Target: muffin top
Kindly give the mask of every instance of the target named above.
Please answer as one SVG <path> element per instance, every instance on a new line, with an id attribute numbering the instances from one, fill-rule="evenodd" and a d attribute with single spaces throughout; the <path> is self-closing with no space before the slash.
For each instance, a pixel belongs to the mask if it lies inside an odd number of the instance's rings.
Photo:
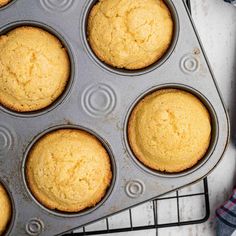
<path id="1" fill-rule="evenodd" d="M 91 10 L 88 20 L 88 28 L 87 26 L 88 39 L 91 47 L 99 59 L 110 65 L 119 68 L 132 69 L 140 69 L 149 66 L 161 58 L 168 48 L 172 40 L 173 28 L 173 23 L 170 11 L 162 0 L 100 0 Z"/>
<path id="2" fill-rule="evenodd" d="M 111 182 L 112 174 L 109 156 L 107 152 L 98 139 L 85 131 L 73 129 L 59 129 L 61 130 L 54 131 L 42 137 L 33 147 L 29 154 L 26 164 L 26 171 L 27 181 L 32 192 L 36 199 L 48 208 L 68 212 L 78 212 L 86 208 L 94 206 L 102 199 L 105 194 L 107 189 Z"/>
<path id="3" fill-rule="evenodd" d="M 0 7 L 2 7 L 8 4 L 11 0 L 0 0 Z"/>
<path id="4" fill-rule="evenodd" d="M 11 219 L 12 212 L 11 207 L 11 203 L 8 195 L 6 191 L 2 185 L 0 183 L 0 235 L 4 235 L 3 234 L 5 231 L 9 222 Z"/>
<path id="5" fill-rule="evenodd" d="M 141 100 L 132 111 L 128 125 L 128 138 L 131 148 L 135 155 L 142 163 L 151 168 L 156 170 L 168 172 L 179 172 L 189 168 L 196 164 L 205 154 L 209 146 L 211 138 L 211 120 L 207 109 L 198 98 L 187 92 L 176 89 L 163 89 L 152 93 Z"/>
<path id="6" fill-rule="evenodd" d="M 47 107 L 57 99 L 63 92 L 69 78 L 70 72 L 70 64 L 67 52 L 59 40 L 51 34 L 39 28 L 35 27 L 24 26 L 12 30 L 5 35 L 0 35 L 0 103 L 10 109 L 20 112 L 26 112 L 38 110 Z"/>

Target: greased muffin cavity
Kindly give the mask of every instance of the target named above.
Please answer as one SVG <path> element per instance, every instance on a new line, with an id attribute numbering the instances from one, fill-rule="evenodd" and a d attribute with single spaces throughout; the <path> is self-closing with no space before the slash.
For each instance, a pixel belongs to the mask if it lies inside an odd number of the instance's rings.
<path id="1" fill-rule="evenodd" d="M 44 30 L 36 27 L 26 26 L 22 26 L 12 30 L 5 35 L 0 35 L 0 103 L 4 106 L 14 111 L 23 112 L 36 111 L 45 108 L 51 104 L 61 95 L 65 88 L 69 79 L 70 73 L 70 61 L 66 50 L 61 43 L 56 37 Z"/>
<path id="2" fill-rule="evenodd" d="M 0 235 L 4 235 L 4 234 L 7 229 L 7 227 L 10 222 L 12 215 L 12 211 L 11 202 L 9 197 L 5 189 L 0 182 Z"/>
<path id="3" fill-rule="evenodd" d="M 87 208 L 92 207 L 99 203 L 106 193 L 107 188 L 111 185 L 112 173 L 109 155 L 99 140 L 92 135 L 84 131 L 75 129 L 60 129 L 49 133 L 36 142 L 30 152 L 26 162 L 26 176 L 29 187 L 32 193 L 39 202 L 48 208 L 58 210 L 64 212 L 79 212 Z"/>
<path id="4" fill-rule="evenodd" d="M 88 20 L 87 32 L 89 44 L 96 55 L 100 60 L 114 67 L 132 70 L 145 68 L 160 59 L 165 53 L 171 44 L 174 26 L 171 14 L 168 8 L 162 0 L 100 0 L 92 9 L 89 15 Z"/>
<path id="5" fill-rule="evenodd" d="M 128 138 L 130 146 L 135 156 L 145 165 L 155 170 L 166 172 L 179 172 L 190 168 L 196 164 L 199 160 L 203 158 L 209 146 L 211 138 L 211 119 L 207 109 L 197 97 L 185 91 L 177 89 L 163 89 L 152 93 L 144 98 L 136 105 L 131 114 L 128 123 Z"/>

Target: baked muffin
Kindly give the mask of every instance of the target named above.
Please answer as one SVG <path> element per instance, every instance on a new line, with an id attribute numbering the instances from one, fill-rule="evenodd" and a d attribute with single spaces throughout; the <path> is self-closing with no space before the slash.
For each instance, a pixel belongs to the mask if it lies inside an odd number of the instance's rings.
<path id="1" fill-rule="evenodd" d="M 0 235 L 3 235 L 6 230 L 9 223 L 11 219 L 12 214 L 11 203 L 8 195 L 6 191 L 2 185 L 0 183 Z"/>
<path id="2" fill-rule="evenodd" d="M 57 99 L 63 92 L 70 76 L 70 61 L 66 50 L 58 39 L 54 36 L 46 31 L 36 27 L 23 26 L 12 30 L 5 35 L 0 36 L 0 103 L 9 109 L 20 112 L 24 112 L 35 111 L 47 107 Z"/>
<path id="3" fill-rule="evenodd" d="M 128 138 L 131 149 L 137 158 L 145 165 L 155 170 L 166 172 L 179 172 L 192 167 L 204 156 L 209 146 L 211 138 L 211 119 L 208 111 L 201 101 L 193 95 L 185 91 L 176 89 L 163 89 L 152 93 L 143 98 L 134 108 L 129 119 L 128 126 Z"/>
<path id="4" fill-rule="evenodd" d="M 100 0 L 92 9 L 88 18 L 88 26 L 87 28 L 88 40 L 92 49 L 99 59 L 114 67 L 128 69 L 132 70 L 144 68 L 152 64 L 162 57 L 169 47 L 172 40 L 173 30 L 173 21 L 169 9 L 162 0 Z"/>
<path id="5" fill-rule="evenodd" d="M 0 0 L 0 7 L 2 7 L 8 4 L 11 0 Z"/>
<path id="6" fill-rule="evenodd" d="M 70 129 L 59 129 L 61 130 L 54 131 L 42 137 L 33 147 L 28 157 L 26 164 L 26 176 L 29 187 L 36 199 L 45 206 L 50 209 L 54 209 L 65 212 L 78 212 L 84 209 L 95 206 L 104 196 L 110 184 L 112 176 L 111 166 L 109 156 L 107 152 L 99 140 L 92 135 L 82 130 Z"/>

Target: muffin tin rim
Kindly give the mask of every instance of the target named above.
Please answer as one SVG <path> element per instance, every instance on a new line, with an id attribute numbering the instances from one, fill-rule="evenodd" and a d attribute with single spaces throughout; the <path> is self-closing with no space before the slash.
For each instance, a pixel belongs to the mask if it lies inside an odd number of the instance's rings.
<path id="1" fill-rule="evenodd" d="M 23 182 L 24 188 L 26 190 L 27 194 L 36 205 L 45 212 L 50 214 L 56 216 L 67 218 L 70 218 L 82 216 L 92 213 L 105 203 L 111 196 L 116 184 L 117 174 L 117 166 L 114 154 L 111 147 L 109 143 L 96 132 L 86 127 L 80 125 L 70 124 L 59 124 L 45 129 L 41 132 L 36 134 L 31 140 L 26 147 L 23 153 L 23 157 L 21 165 L 21 178 Z M 28 155 L 33 146 L 44 136 L 52 132 L 61 129 L 70 129 L 81 130 L 86 132 L 92 135 L 100 141 L 102 145 L 105 149 L 109 156 L 112 173 L 112 179 L 110 185 L 107 189 L 105 194 L 102 198 L 94 207 L 90 207 L 78 212 L 66 212 L 50 209 L 43 205 L 34 195 L 31 191 L 29 186 L 28 186 L 26 174 L 25 172 Z"/>
<path id="2" fill-rule="evenodd" d="M 158 60 L 152 64 L 148 66 L 141 69 L 134 70 L 130 70 L 122 68 L 117 68 L 106 63 L 99 59 L 93 51 L 88 41 L 87 32 L 87 22 L 89 14 L 91 10 L 92 6 L 94 6 L 98 0 L 89 0 L 83 7 L 80 22 L 80 35 L 83 46 L 87 55 L 92 62 L 104 71 L 117 75 L 122 76 L 127 76 L 132 77 L 144 75 L 156 70 L 165 64 L 169 60 L 175 49 L 178 43 L 179 36 L 180 30 L 180 22 L 177 10 L 172 0 L 163 0 L 171 13 L 172 19 L 174 23 L 174 28 L 173 33 L 172 40 L 168 48 L 162 57 Z"/>
<path id="3" fill-rule="evenodd" d="M 156 86 L 152 86 L 152 87 L 143 91 L 133 101 L 129 106 L 128 110 L 126 110 L 125 117 L 123 124 L 123 137 L 122 135 L 123 140 L 123 144 L 126 149 L 129 156 L 132 160 L 135 165 L 142 171 L 143 171 L 147 174 L 153 175 L 157 177 L 170 178 L 176 178 L 185 176 L 189 175 L 194 172 L 201 168 L 211 157 L 215 149 L 218 142 L 219 134 L 219 130 L 218 117 L 216 113 L 214 108 L 209 100 L 201 92 L 194 88 L 190 86 L 184 84 L 178 83 L 167 83 L 165 84 L 161 84 Z M 130 116 L 133 110 L 138 103 L 144 98 L 148 95 L 158 90 L 162 90 L 163 89 L 177 89 L 188 92 L 193 95 L 200 100 L 207 109 L 211 118 L 211 140 L 208 149 L 204 155 L 195 165 L 190 168 L 180 172 L 168 173 L 170 172 L 162 172 L 148 167 L 137 158 L 133 152 L 128 140 L 128 124 Z"/>
<path id="4" fill-rule="evenodd" d="M 50 25 L 43 22 L 32 20 L 18 20 L 7 24 L 0 28 L 0 36 L 5 34 L 19 27 L 29 26 L 30 27 L 36 27 L 45 31 L 51 34 L 58 39 L 66 50 L 69 59 L 70 65 L 70 75 L 66 85 L 63 91 L 59 97 L 53 102 L 47 106 L 41 109 L 33 111 L 23 112 L 15 111 L 5 106 L 1 103 L 0 104 L 0 111 L 2 111 L 12 116 L 23 118 L 31 118 L 41 116 L 46 114 L 57 108 L 64 103 L 69 96 L 73 88 L 75 81 L 75 66 L 75 56 L 72 49 L 71 43 L 66 39 L 66 35 L 64 35 L 58 31 L 55 27 L 50 26 Z"/>

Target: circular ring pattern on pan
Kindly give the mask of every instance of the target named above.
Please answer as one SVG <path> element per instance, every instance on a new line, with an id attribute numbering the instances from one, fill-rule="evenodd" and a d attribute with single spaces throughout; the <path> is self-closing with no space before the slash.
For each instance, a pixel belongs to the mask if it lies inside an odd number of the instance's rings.
<path id="1" fill-rule="evenodd" d="M 84 9 L 83 12 L 81 21 L 82 23 L 81 31 L 82 41 L 87 52 L 90 57 L 98 66 L 107 71 L 113 73 L 123 76 L 138 76 L 152 71 L 159 67 L 166 62 L 167 59 L 169 58 L 173 51 L 177 43 L 179 35 L 179 18 L 176 9 L 172 0 L 164 0 L 165 3 L 168 7 L 171 13 L 174 24 L 174 30 L 171 44 L 166 52 L 158 61 L 147 67 L 142 69 L 132 70 L 122 69 L 116 68 L 105 63 L 100 60 L 95 54 L 91 48 L 88 41 L 87 32 L 87 27 L 88 19 L 90 12 L 92 8 L 97 2 L 97 0 L 89 0 Z"/>
<path id="2" fill-rule="evenodd" d="M 54 215 L 62 217 L 78 217 L 83 215 L 88 214 L 94 211 L 98 208 L 101 207 L 104 203 L 109 197 L 114 187 L 116 178 L 116 172 L 117 172 L 115 160 L 112 152 L 110 147 L 108 143 L 96 133 L 92 131 L 89 129 L 76 125 L 60 125 L 53 127 L 49 128 L 35 137 L 31 143 L 30 143 L 25 152 L 24 155 L 22 163 L 22 172 L 23 182 L 28 193 L 35 203 L 41 208 L 45 211 Z M 100 141 L 102 145 L 105 149 L 109 155 L 112 174 L 112 177 L 111 182 L 105 194 L 99 202 L 93 207 L 87 208 L 78 212 L 67 212 L 54 210 L 50 209 L 45 206 L 40 202 L 36 198 L 31 191 L 29 186 L 28 185 L 26 174 L 26 164 L 28 156 L 33 146 L 44 136 L 54 131 L 60 130 L 62 129 L 71 129 L 84 131 L 93 136 Z"/>
<path id="3" fill-rule="evenodd" d="M 159 86 L 154 87 L 140 95 L 130 107 L 127 113 L 124 123 L 124 143 L 130 156 L 136 165 L 143 170 L 148 173 L 154 175 L 164 177 L 175 177 L 173 178 L 184 176 L 190 174 L 195 171 L 203 165 L 211 156 L 213 152 L 218 141 L 218 131 L 219 133 L 218 120 L 217 115 L 213 107 L 209 101 L 202 93 L 191 87 L 181 84 L 164 84 Z M 128 124 L 130 116 L 134 108 L 143 98 L 152 93 L 159 90 L 163 90 L 164 89 L 176 89 L 185 91 L 193 95 L 201 101 L 207 109 L 209 113 L 211 120 L 211 139 L 210 144 L 203 158 L 200 160 L 192 167 L 183 171 L 171 173 L 159 171 L 148 167 L 140 161 L 138 159 L 133 152 L 128 140 Z"/>
<path id="4" fill-rule="evenodd" d="M 132 198 L 137 198 L 141 196 L 144 192 L 145 190 L 145 186 L 143 182 L 139 180 L 132 180 L 128 182 L 125 187 L 125 191 L 128 196 Z"/>
<path id="5" fill-rule="evenodd" d="M 187 54 L 189 55 L 186 55 L 181 58 L 180 65 L 181 70 L 185 73 L 190 74 L 198 71 L 200 66 L 200 63 L 198 59 L 191 54 Z"/>
<path id="6" fill-rule="evenodd" d="M 111 113 L 114 109 L 116 105 L 117 101 L 116 95 L 114 90 L 108 85 L 104 84 L 98 84 L 90 86 L 86 89 L 85 90 L 82 95 L 82 106 L 85 112 L 90 115 L 94 117 L 102 117 L 107 115 Z"/>
<path id="7" fill-rule="evenodd" d="M 30 220 L 29 221 L 26 225 L 25 228 L 27 234 L 31 236 L 35 236 L 40 235 L 40 234 L 43 230 L 44 229 L 44 225 L 43 221 L 37 218 L 34 218 Z"/>
<path id="8" fill-rule="evenodd" d="M 14 147 L 16 147 L 17 141 L 16 135 L 15 131 L 11 128 L 7 126 L 0 124 L 0 157 L 5 155 L 10 150 L 14 143 Z"/>
<path id="9" fill-rule="evenodd" d="M 43 8 L 48 11 L 53 12 L 65 12 L 72 8 L 73 5 L 75 1 L 73 0 L 40 0 L 40 2 Z"/>
<path id="10" fill-rule="evenodd" d="M 11 206 L 11 217 L 8 223 L 6 228 L 3 233 L 3 235 L 7 235 L 6 236 L 10 235 L 12 229 L 15 221 L 15 215 L 16 213 L 15 206 L 12 194 L 11 193 L 6 182 L 1 179 L 0 180 L 0 186 L 2 186 L 6 192 L 9 198 L 9 199 Z"/>
<path id="11" fill-rule="evenodd" d="M 70 93 L 72 87 L 74 82 L 75 66 L 74 60 L 74 56 L 72 52 L 70 44 L 67 41 L 62 35 L 53 28 L 43 23 L 35 21 L 15 21 L 17 22 L 13 22 L 6 25 L 0 29 L 0 35 L 1 35 L 5 34 L 14 29 L 19 27 L 26 26 L 34 27 L 47 31 L 58 39 L 59 39 L 62 44 L 66 49 L 69 58 L 70 66 L 70 75 L 66 85 L 63 92 L 62 93 L 56 100 L 46 107 L 42 109 L 33 111 L 25 112 L 20 112 L 14 111 L 8 108 L 1 104 L 0 105 L 0 110 L 13 116 L 20 117 L 29 118 L 39 116 L 47 113 L 51 111 L 64 102 Z"/>

